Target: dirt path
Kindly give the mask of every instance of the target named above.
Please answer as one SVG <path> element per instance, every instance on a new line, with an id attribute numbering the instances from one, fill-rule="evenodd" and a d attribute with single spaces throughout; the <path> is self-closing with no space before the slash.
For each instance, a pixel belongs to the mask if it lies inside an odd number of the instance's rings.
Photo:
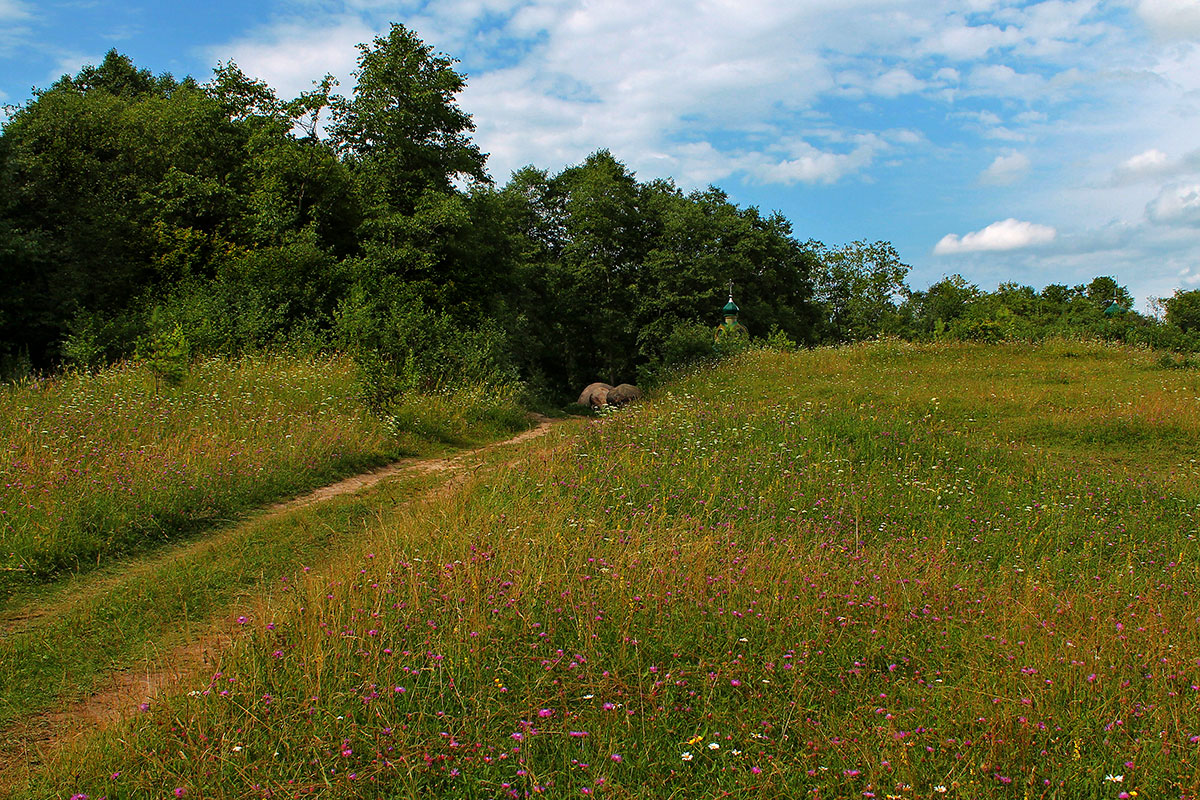
<path id="1" fill-rule="evenodd" d="M 107 687 L 64 709 L 49 711 L 22 721 L 0 733 L 0 794 L 27 781 L 30 774 L 49 755 L 74 741 L 127 716 L 134 714 L 161 694 L 212 668 L 232 637 L 234 609 L 213 619 L 207 633 L 186 644 L 166 652 L 143 670 L 116 673 Z M 507 440 L 464 451 L 448 457 L 401 461 L 351 477 L 296 498 L 269 506 L 263 512 L 267 518 L 285 515 L 292 511 L 365 489 L 393 478 L 445 472 L 453 479 L 473 459 L 486 452 L 520 443 L 545 434 L 554 422 L 537 414 L 535 426 Z M 42 613 L 38 608 L 26 608 L 5 622 L 7 628 L 34 622 Z M 114 575 L 104 578 L 88 590 L 90 594 L 112 586 L 122 576 Z M 444 484 L 427 491 L 422 497 L 448 490 Z M 212 546 L 211 539 L 196 546 Z M 176 552 L 168 557 L 178 558 L 182 553 Z"/>

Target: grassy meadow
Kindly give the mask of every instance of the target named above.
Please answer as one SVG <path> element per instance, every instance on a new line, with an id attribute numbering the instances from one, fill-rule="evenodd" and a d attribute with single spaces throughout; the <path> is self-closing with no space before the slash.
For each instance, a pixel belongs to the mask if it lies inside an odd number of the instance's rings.
<path id="1" fill-rule="evenodd" d="M 27 797 L 190 798 L 854 797 L 1195 798 L 1200 790 L 1200 577 L 1198 560 L 1200 373 L 1159 368 L 1149 352 L 1072 341 L 1031 346 L 915 345 L 888 342 L 796 353 L 753 351 L 664 387 L 649 403 L 597 419 L 569 422 L 519 450 L 494 454 L 462 488 L 410 507 L 380 501 L 335 558 L 289 577 L 287 587 L 257 600 L 216 670 L 109 731 L 66 748 L 25 790 Z"/>
<path id="2" fill-rule="evenodd" d="M 240 361 L 210 360 L 198 364 L 181 388 L 154 390 L 154 379 L 144 367 L 127 362 L 94 374 L 77 373 L 42 382 L 0 388 L 0 568 L 37 577 L 93 566 L 149 547 L 260 504 L 388 460 L 398 450 L 381 423 L 365 413 L 356 398 L 351 365 L 341 362 L 248 358 Z"/>
<path id="3" fill-rule="evenodd" d="M 67 374 L 51 380 L 0 388 L 0 579 L 15 584 L 83 571 L 223 523 L 241 512 L 406 455 L 495 435 L 527 424 L 511 400 L 470 396 L 413 397 L 386 420 L 368 413 L 361 402 L 354 369 L 349 360 L 248 357 L 236 361 L 213 359 L 197 363 L 179 388 L 157 387 L 146 367 L 129 362 L 97 372 Z M 475 411 L 479 419 L 463 419 L 455 405 Z"/>

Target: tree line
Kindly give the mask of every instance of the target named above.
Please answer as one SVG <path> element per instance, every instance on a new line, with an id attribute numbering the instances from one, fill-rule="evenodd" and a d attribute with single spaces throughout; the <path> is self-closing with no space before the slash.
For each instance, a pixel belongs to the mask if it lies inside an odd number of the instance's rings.
<path id="1" fill-rule="evenodd" d="M 274 348 L 347 351 L 361 364 L 370 400 L 383 404 L 407 391 L 434 390 L 462 381 L 521 380 L 536 394 L 559 399 L 592 380 L 631 381 L 712 350 L 710 331 L 730 279 L 752 331 L 780 343 L 810 345 L 889 335 L 995 339 L 1034 335 L 1056 327 L 1092 327 L 1101 335 L 1158 324 L 1126 310 L 1117 322 L 1100 307 L 1129 301 L 1109 278 L 1083 287 L 1002 287 L 988 294 L 956 277 L 915 293 L 904 283 L 909 269 L 888 242 L 858 242 L 837 248 L 798 239 L 783 216 L 737 206 L 717 187 L 685 193 L 669 180 L 642 181 L 606 149 L 554 174 L 529 165 L 499 187 L 490 177 L 469 116 L 455 102 L 466 81 L 453 61 L 398 24 L 385 34 L 361 46 L 353 91 L 342 96 L 329 75 L 298 97 L 286 100 L 230 62 L 218 64 L 208 82 L 151 73 L 115 51 L 12 110 L 0 133 L 0 378 L 67 365 L 89 368 L 132 355 L 175 366 L 194 356 Z M 1184 292 L 1166 307 L 1183 343 L 1197 327 Z"/>

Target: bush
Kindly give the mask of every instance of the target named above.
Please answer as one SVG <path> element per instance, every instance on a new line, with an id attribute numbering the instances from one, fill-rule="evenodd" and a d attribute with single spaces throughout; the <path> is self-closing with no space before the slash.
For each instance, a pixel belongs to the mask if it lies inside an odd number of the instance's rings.
<path id="1" fill-rule="evenodd" d="M 662 363 L 664 367 L 673 368 L 691 364 L 714 356 L 714 345 L 712 328 L 697 322 L 681 322 L 676 325 L 667 336 L 662 347 Z"/>
<path id="2" fill-rule="evenodd" d="M 762 344 L 768 349 L 783 352 L 791 352 L 796 350 L 797 344 L 783 331 L 776 326 L 774 326 Z"/>
<path id="3" fill-rule="evenodd" d="M 375 410 L 384 412 L 410 394 L 450 394 L 467 387 L 511 387 L 518 383 L 514 369 L 508 363 L 505 337 L 493 321 L 485 319 L 476 329 L 463 329 L 447 314 L 433 311 L 408 287 L 395 285 L 377 293 L 369 293 L 359 284 L 339 307 L 335 316 L 335 332 L 338 345 L 353 357 L 358 366 L 364 399 Z"/>
<path id="4" fill-rule="evenodd" d="M 189 370 L 191 358 L 191 349 L 183 328 L 179 323 L 163 324 L 156 315 L 153 328 L 139 348 L 140 356 L 155 379 L 156 392 L 162 382 L 174 388 L 182 383 Z"/>

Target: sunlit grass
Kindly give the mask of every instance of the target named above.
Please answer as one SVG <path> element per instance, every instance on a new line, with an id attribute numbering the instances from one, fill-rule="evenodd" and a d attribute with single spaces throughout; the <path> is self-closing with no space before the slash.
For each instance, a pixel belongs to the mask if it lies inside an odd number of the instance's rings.
<path id="1" fill-rule="evenodd" d="M 878 344 L 794 354 L 755 352 L 667 387 L 650 404 L 576 426 L 478 473 L 466 490 L 413 509 L 381 508 L 340 562 L 297 577 L 289 594 L 261 605 L 214 675 L 115 731 L 69 751 L 30 792 L 156 798 L 175 789 L 202 797 L 717 797 L 1195 797 L 1200 785 L 1200 606 L 1196 516 L 1200 502 L 1188 441 L 1200 425 L 1200 384 L 1192 371 L 1160 370 L 1140 351 L 1067 342 L 1033 348 Z"/>
<path id="2" fill-rule="evenodd" d="M 197 364 L 181 388 L 155 391 L 153 378 L 141 367 L 126 363 L 95 374 L 70 374 L 50 381 L 0 388 L 0 564 L 10 578 L 86 568 L 123 554 L 141 551 L 269 500 L 387 460 L 398 453 L 397 443 L 381 422 L 368 415 L 358 401 L 351 366 L 341 361 L 248 358 L 235 362 L 212 360 Z"/>

